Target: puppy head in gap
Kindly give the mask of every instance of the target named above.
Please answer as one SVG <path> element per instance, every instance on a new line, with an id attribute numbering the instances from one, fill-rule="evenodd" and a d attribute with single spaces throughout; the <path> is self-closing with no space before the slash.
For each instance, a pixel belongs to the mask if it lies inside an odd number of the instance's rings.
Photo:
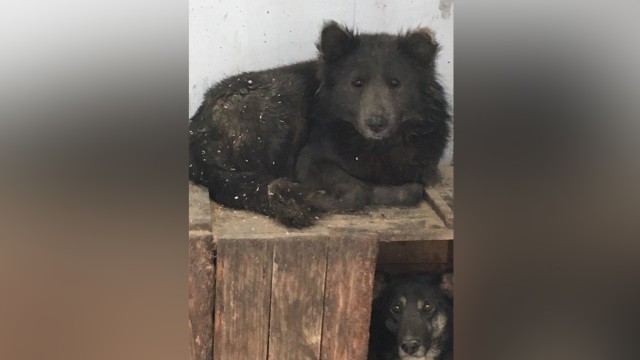
<path id="1" fill-rule="evenodd" d="M 322 115 L 325 121 L 344 121 L 352 124 L 362 137 L 371 140 L 381 140 L 391 137 L 403 122 L 421 122 L 428 121 L 425 110 L 421 108 L 425 102 L 426 90 L 435 75 L 435 59 L 438 52 L 438 45 L 431 30 L 427 28 L 419 28 L 397 36 L 385 34 L 358 34 L 334 22 L 327 22 L 323 28 L 318 46 L 320 53 L 320 63 L 319 76 L 321 83 L 320 100 L 332 105 L 325 108 L 326 113 Z"/>
<path id="2" fill-rule="evenodd" d="M 435 276 L 428 275 L 392 277 L 384 274 L 377 275 L 374 296 L 379 296 L 380 311 L 385 311 L 384 320 L 384 326 L 395 338 L 399 358 L 403 360 L 432 359 L 436 358 L 443 350 L 441 346 L 447 336 L 446 331 L 450 325 L 451 303 L 453 292 L 453 277 L 451 272 L 440 276 Z"/>

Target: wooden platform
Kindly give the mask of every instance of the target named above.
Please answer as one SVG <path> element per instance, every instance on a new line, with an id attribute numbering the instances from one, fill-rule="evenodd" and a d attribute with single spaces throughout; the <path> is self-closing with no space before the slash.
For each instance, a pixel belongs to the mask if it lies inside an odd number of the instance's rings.
<path id="1" fill-rule="evenodd" d="M 355 214 L 335 214 L 323 217 L 312 227 L 302 230 L 289 229 L 266 217 L 249 212 L 229 209 L 209 201 L 205 189 L 190 184 L 190 324 L 193 332 L 192 359 L 366 359 L 373 276 L 376 267 L 392 272 L 427 269 L 451 263 L 453 231 L 453 167 L 443 168 L 445 179 L 440 186 L 425 190 L 426 201 L 414 208 L 374 208 Z"/>
<path id="2" fill-rule="evenodd" d="M 440 186 L 426 190 L 427 200 L 415 208 L 375 208 L 353 214 L 337 214 L 324 216 L 312 227 L 302 230 L 290 229 L 265 216 L 250 212 L 226 208 L 214 202 L 209 202 L 206 189 L 193 184 L 189 184 L 190 200 L 190 234 L 199 235 L 210 234 L 215 242 L 221 239 L 267 239 L 275 236 L 282 237 L 351 236 L 366 233 L 374 235 L 381 241 L 442 240 L 453 240 L 453 167 L 445 167 L 441 169 L 445 176 L 443 182 Z"/>

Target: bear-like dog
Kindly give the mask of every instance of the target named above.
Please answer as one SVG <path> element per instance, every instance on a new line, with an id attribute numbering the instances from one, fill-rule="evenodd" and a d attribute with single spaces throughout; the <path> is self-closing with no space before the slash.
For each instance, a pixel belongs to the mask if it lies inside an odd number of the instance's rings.
<path id="1" fill-rule="evenodd" d="M 318 59 L 263 71 L 245 73 L 225 79 L 208 91 L 202 104 L 190 121 L 190 180 L 208 187 L 212 199 L 226 206 L 254 211 L 273 217 L 287 226 L 304 227 L 313 223 L 316 213 L 338 210 L 357 210 L 369 205 L 415 205 L 423 198 L 423 187 L 439 181 L 437 166 L 447 142 L 450 130 L 449 106 L 435 73 L 435 63 L 438 47 L 430 30 L 422 27 L 400 35 L 378 34 L 358 34 L 334 22 L 326 22 L 321 33 Z"/>

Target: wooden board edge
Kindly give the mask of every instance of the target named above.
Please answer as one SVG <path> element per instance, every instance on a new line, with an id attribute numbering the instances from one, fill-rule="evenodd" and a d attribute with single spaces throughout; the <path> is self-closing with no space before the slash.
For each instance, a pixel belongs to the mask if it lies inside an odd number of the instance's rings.
<path id="1" fill-rule="evenodd" d="M 454 224 L 454 214 L 452 210 L 440 195 L 437 188 L 427 188 L 425 190 L 426 198 L 429 203 L 437 214 L 445 224 L 448 228 L 452 229 Z"/>

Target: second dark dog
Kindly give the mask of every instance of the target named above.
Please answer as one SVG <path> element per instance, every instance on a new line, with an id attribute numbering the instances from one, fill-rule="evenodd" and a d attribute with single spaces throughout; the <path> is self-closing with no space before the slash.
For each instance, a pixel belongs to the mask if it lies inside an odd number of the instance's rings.
<path id="1" fill-rule="evenodd" d="M 421 273 L 396 276 L 381 274 L 376 274 L 376 285 L 371 324 L 369 352 L 368 360 L 452 360 L 453 332 L 452 290 L 453 286 L 452 274 L 438 275 Z"/>

